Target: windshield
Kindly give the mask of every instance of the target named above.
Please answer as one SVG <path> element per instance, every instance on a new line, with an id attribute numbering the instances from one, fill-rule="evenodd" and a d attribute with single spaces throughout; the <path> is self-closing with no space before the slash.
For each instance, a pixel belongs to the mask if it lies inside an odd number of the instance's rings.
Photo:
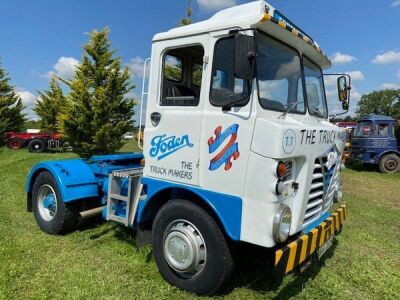
<path id="1" fill-rule="evenodd" d="M 362 121 L 364 122 L 359 122 L 355 131 L 355 132 L 354 136 L 361 137 L 367 137 L 371 135 L 373 131 L 372 122 L 368 121 Z"/>
<path id="2" fill-rule="evenodd" d="M 290 113 L 305 113 L 305 104 L 304 97 L 307 96 L 309 114 L 326 119 L 328 114 L 323 81 L 322 69 L 306 57 L 303 58 L 304 68 L 305 93 L 303 93 L 302 70 L 300 55 L 297 51 L 282 43 L 260 32 L 257 36 L 257 50 L 258 54 L 257 59 L 257 78 L 259 98 L 260 104 L 264 109 L 280 111 L 286 111 L 290 109 Z"/>
<path id="3" fill-rule="evenodd" d="M 326 102 L 324 89 L 322 72 L 320 68 L 304 56 L 304 74 L 305 78 L 307 99 L 308 107 L 310 114 L 320 117 L 327 118 L 327 113 Z"/>
<path id="4" fill-rule="evenodd" d="M 265 109 L 281 111 L 286 111 L 289 107 L 291 113 L 305 113 L 305 108 L 303 95 L 301 67 L 301 61 L 298 52 L 287 46 L 263 34 L 258 34 L 257 78 L 260 105 Z"/>

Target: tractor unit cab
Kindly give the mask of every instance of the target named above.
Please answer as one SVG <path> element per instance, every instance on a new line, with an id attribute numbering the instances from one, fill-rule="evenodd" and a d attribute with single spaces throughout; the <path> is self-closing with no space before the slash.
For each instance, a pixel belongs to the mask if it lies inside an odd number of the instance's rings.
<path id="1" fill-rule="evenodd" d="M 399 151 L 400 147 L 399 140 L 400 131 L 398 125 L 394 119 L 390 117 L 381 115 L 368 115 L 361 118 L 358 122 L 357 127 L 352 138 L 352 153 L 351 155 L 353 159 L 361 161 L 366 164 L 374 164 L 379 165 L 380 172 L 393 173 L 400 171 L 400 155 Z"/>
<path id="2" fill-rule="evenodd" d="M 346 205 L 333 209 L 333 203 L 341 198 L 340 161 L 346 136 L 345 131 L 329 122 L 323 70 L 331 66 L 330 61 L 313 39 L 265 1 L 258 1 L 222 10 L 208 20 L 155 35 L 153 40 L 148 90 L 143 82 L 143 95 L 147 95 L 142 153 L 97 156 L 87 160 L 80 159 L 40 163 L 31 170 L 27 182 L 28 210 L 33 211 L 40 228 L 49 233 L 63 233 L 74 228 L 79 213 L 88 208 L 103 209 L 104 218 L 137 230 L 139 238 L 148 228 L 152 233 L 153 254 L 160 271 L 167 281 L 183 289 L 200 294 L 214 293 L 228 276 L 233 266 L 230 244 L 244 242 L 275 249 L 275 266 L 277 274 L 283 275 L 307 264 L 313 254 L 323 255 L 332 243 L 334 235 L 339 232 L 346 216 Z M 338 95 L 344 110 L 349 110 L 350 78 L 342 75 L 338 79 Z"/>

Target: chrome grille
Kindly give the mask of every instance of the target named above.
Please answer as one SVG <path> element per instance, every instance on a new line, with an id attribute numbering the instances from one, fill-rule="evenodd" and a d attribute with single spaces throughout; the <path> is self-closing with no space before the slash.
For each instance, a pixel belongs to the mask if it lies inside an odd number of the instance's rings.
<path id="1" fill-rule="evenodd" d="M 326 211 L 330 209 L 333 203 L 336 188 L 339 183 L 339 176 L 340 162 L 339 162 L 331 168 L 331 172 L 327 175 L 328 179 L 327 178 L 328 181 L 326 185 L 327 187 L 323 211 Z"/>
<path id="2" fill-rule="evenodd" d="M 303 229 L 319 218 L 321 214 L 329 210 L 332 205 L 339 176 L 340 161 L 338 159 L 336 163 L 332 165 L 330 169 L 327 168 L 327 164 L 328 158 L 326 156 L 315 159 L 314 166 L 312 181 L 309 194 L 303 221 Z"/>
<path id="3" fill-rule="evenodd" d="M 319 217 L 323 207 L 324 185 L 324 174 L 322 162 L 319 158 L 315 160 L 313 173 L 313 177 L 310 190 L 309 197 L 307 203 L 303 224 L 303 228 L 307 226 L 314 221 Z"/>

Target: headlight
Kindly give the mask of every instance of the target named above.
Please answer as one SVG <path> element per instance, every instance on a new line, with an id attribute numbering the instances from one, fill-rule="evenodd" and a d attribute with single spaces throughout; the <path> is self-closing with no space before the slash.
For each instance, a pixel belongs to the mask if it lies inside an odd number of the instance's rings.
<path id="1" fill-rule="evenodd" d="M 291 217 L 292 219 L 291 211 L 289 207 L 285 205 L 281 205 L 277 211 L 274 217 L 273 228 L 273 234 L 274 240 L 278 243 L 285 242 L 289 236 L 291 224 Z"/>

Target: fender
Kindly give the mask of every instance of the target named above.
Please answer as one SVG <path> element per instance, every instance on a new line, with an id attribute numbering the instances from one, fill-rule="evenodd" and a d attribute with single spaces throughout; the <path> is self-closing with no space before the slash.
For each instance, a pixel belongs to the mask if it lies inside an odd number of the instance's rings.
<path id="1" fill-rule="evenodd" d="M 224 228 L 225 231 L 230 238 L 235 241 L 240 240 L 242 209 L 242 199 L 236 196 L 219 193 L 204 189 L 187 185 L 160 180 L 147 177 L 142 177 L 142 184 L 146 186 L 147 192 L 146 200 L 139 202 L 137 218 L 137 224 L 146 221 L 146 210 L 157 194 L 169 189 L 173 189 L 181 191 L 186 191 L 194 194 L 206 204 L 213 211 Z"/>
<path id="2" fill-rule="evenodd" d="M 32 191 L 34 180 L 39 173 L 43 171 L 47 171 L 51 173 L 57 182 L 63 202 L 69 202 L 85 198 L 98 197 L 99 195 L 99 181 L 95 176 L 94 172 L 84 160 L 80 159 L 73 159 L 67 160 L 42 162 L 36 165 L 31 169 L 27 178 L 26 187 L 26 191 L 29 195 Z"/>
<path id="3" fill-rule="evenodd" d="M 387 150 L 383 152 L 382 152 L 377 156 L 376 161 L 378 164 L 380 160 L 384 155 L 391 154 L 395 154 L 400 157 L 400 152 L 396 151 L 392 149 L 391 150 Z"/>

